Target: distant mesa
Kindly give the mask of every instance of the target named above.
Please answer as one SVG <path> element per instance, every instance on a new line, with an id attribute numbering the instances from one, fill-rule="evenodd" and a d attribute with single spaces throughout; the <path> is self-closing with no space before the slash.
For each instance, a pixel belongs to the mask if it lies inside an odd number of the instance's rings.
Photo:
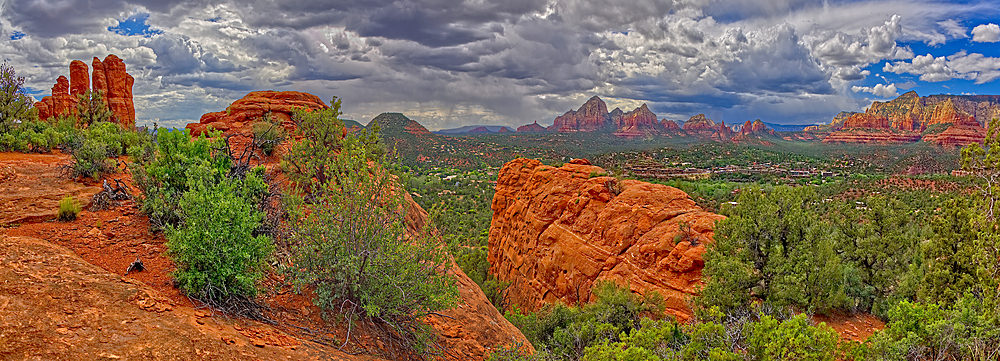
<path id="1" fill-rule="evenodd" d="M 329 107 L 318 97 L 308 93 L 293 91 L 255 91 L 232 103 L 225 111 L 213 112 L 202 115 L 198 123 L 191 123 L 186 126 L 196 136 L 201 134 L 210 128 L 222 131 L 226 133 L 247 131 L 253 122 L 263 120 L 266 115 L 270 114 L 273 120 L 290 131 L 295 129 L 291 116 L 296 108 L 304 108 L 310 110 L 326 109 Z"/>
<path id="2" fill-rule="evenodd" d="M 521 126 L 517 128 L 516 133 L 540 133 L 546 131 L 545 127 L 538 124 L 537 119 L 534 123 Z"/>
<path id="3" fill-rule="evenodd" d="M 92 61 L 93 69 L 92 80 L 87 64 L 79 60 L 73 60 L 70 64 L 69 69 L 70 79 L 60 75 L 52 89 L 50 96 L 43 97 L 41 101 L 34 103 L 41 119 L 46 119 L 65 114 L 71 114 L 76 111 L 77 97 L 92 89 L 103 94 L 105 102 L 113 114 L 113 121 L 128 126 L 134 125 L 136 117 L 132 90 L 134 83 L 134 78 L 126 72 L 125 62 L 114 54 L 110 54 L 102 61 L 95 56 Z"/>
<path id="4" fill-rule="evenodd" d="M 981 142 L 985 136 L 985 124 L 992 119 L 1000 117 L 1000 95 L 935 95 L 920 97 L 914 90 L 901 95 L 895 99 L 885 102 L 874 102 L 864 113 L 850 112 L 842 112 L 835 117 L 828 126 L 809 127 L 807 131 L 820 132 L 828 130 L 832 132 L 823 141 L 828 143 L 832 142 L 853 143 L 905 143 L 923 140 L 935 144 L 949 146 L 963 146 L 968 144 Z"/>
<path id="5" fill-rule="evenodd" d="M 447 129 L 441 129 L 433 133 L 446 135 L 451 134 L 464 134 L 471 133 L 476 134 L 507 133 L 514 132 L 514 130 L 508 127 L 504 126 L 476 125 L 463 126 L 463 127 Z"/>

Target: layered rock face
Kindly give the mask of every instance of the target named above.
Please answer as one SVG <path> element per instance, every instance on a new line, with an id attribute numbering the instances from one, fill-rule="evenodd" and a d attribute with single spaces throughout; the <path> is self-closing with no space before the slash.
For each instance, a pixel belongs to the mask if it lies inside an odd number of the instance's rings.
<path id="1" fill-rule="evenodd" d="M 225 132 L 242 132 L 247 130 L 254 121 L 264 121 L 265 115 L 270 113 L 274 121 L 278 122 L 289 131 L 294 130 L 295 126 L 291 119 L 294 109 L 301 107 L 310 110 L 325 109 L 329 108 L 320 98 L 312 94 L 294 91 L 255 91 L 234 102 L 224 111 L 208 113 L 203 115 L 198 123 L 191 123 L 185 127 L 191 130 L 192 135 L 199 135 L 210 127 Z"/>
<path id="2" fill-rule="evenodd" d="M 680 126 L 674 121 L 672 120 L 662 119 L 660 123 L 661 127 L 667 132 L 679 132 L 682 130 Z"/>
<path id="3" fill-rule="evenodd" d="M 614 134 L 620 136 L 632 137 L 645 135 L 659 133 L 658 124 L 656 115 L 649 110 L 646 104 L 642 104 L 638 109 L 625 113 L 615 120 L 617 130 Z"/>
<path id="4" fill-rule="evenodd" d="M 576 111 L 569 111 L 555 119 L 553 125 L 548 128 L 550 131 L 567 132 L 579 132 L 577 131 L 590 132 L 595 131 L 604 127 L 607 122 L 608 110 L 605 102 L 595 95 L 591 98 Z"/>
<path id="5" fill-rule="evenodd" d="M 875 129 L 890 129 L 890 124 L 889 119 L 883 116 L 875 115 L 864 113 L 855 113 L 843 119 L 843 123 L 840 129 L 864 128 Z"/>
<path id="6" fill-rule="evenodd" d="M 685 122 L 683 126 L 683 130 L 690 133 L 713 132 L 717 130 L 716 124 L 713 120 L 709 119 L 703 114 L 699 114 L 689 118 L 689 120 Z"/>
<path id="7" fill-rule="evenodd" d="M 759 135 L 768 134 L 773 135 L 774 131 L 768 128 L 760 119 L 757 119 L 752 122 L 748 120 L 743 125 L 740 130 L 740 134 L 745 136 L 754 135 Z"/>
<path id="8" fill-rule="evenodd" d="M 521 126 L 518 127 L 516 131 L 518 133 L 538 133 L 546 131 L 545 127 L 539 125 L 536 120 L 534 123 Z"/>
<path id="9" fill-rule="evenodd" d="M 93 71 L 92 82 L 85 62 L 78 60 L 72 61 L 70 65 L 70 80 L 61 75 L 52 89 L 52 95 L 44 97 L 40 102 L 35 103 L 40 118 L 45 119 L 75 112 L 78 96 L 91 89 L 103 93 L 105 101 L 113 114 L 113 121 L 129 126 L 134 125 L 135 119 L 135 112 L 132 89 L 134 82 L 134 78 L 126 72 L 124 61 L 112 53 L 107 56 L 103 62 L 97 57 L 93 58 Z"/>
<path id="10" fill-rule="evenodd" d="M 1000 117 L 1000 96 L 994 95 L 961 96 L 949 95 L 936 95 L 921 97 L 914 91 L 910 91 L 890 101 L 884 102 L 875 102 L 863 113 L 841 113 L 831 121 L 831 129 L 837 131 L 831 134 L 832 141 L 855 142 L 904 142 L 919 141 L 923 132 L 933 125 L 940 124 L 952 124 L 945 132 L 927 135 L 923 140 L 944 145 L 963 145 L 983 140 L 979 135 L 980 131 L 990 120 Z"/>
<path id="11" fill-rule="evenodd" d="M 631 180 L 619 181 L 611 177 L 589 177 L 605 171 L 582 160 L 575 160 L 559 168 L 542 165 L 538 160 L 516 159 L 504 165 L 500 172 L 492 207 L 494 213 L 489 235 L 489 252 L 490 272 L 501 280 L 511 282 L 507 295 L 511 303 L 528 310 L 536 310 L 544 304 L 554 302 L 576 303 L 592 301 L 591 289 L 595 282 L 603 280 L 614 281 L 639 293 L 655 291 L 664 296 L 668 312 L 683 320 L 691 317 L 685 299 L 694 293 L 701 280 L 704 245 L 712 240 L 715 222 L 725 217 L 702 210 L 684 192 L 672 187 Z"/>

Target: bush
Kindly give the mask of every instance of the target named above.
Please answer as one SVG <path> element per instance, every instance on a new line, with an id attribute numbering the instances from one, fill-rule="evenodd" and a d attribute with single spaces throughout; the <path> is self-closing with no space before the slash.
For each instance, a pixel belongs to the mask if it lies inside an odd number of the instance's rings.
<path id="1" fill-rule="evenodd" d="M 275 247 L 267 236 L 254 236 L 254 232 L 261 224 L 264 216 L 257 207 L 266 191 L 267 186 L 262 177 L 264 168 L 256 168 L 242 180 L 224 178 L 217 174 L 200 174 L 189 176 L 189 190 L 184 192 L 178 205 L 182 222 L 179 226 L 167 225 L 166 230 L 168 252 L 178 268 L 173 274 L 183 292 L 202 300 L 219 300 L 235 296 L 251 297 L 256 295 L 257 285 L 262 278 L 266 266 L 265 261 Z M 191 173 L 211 173 L 217 170 L 204 166 L 190 169 Z"/>
<path id="2" fill-rule="evenodd" d="M 58 202 L 59 208 L 57 215 L 58 219 L 62 221 L 71 221 L 76 219 L 78 215 L 82 210 L 82 206 L 71 196 L 66 196 Z"/>
<path id="3" fill-rule="evenodd" d="M 96 140 L 90 139 L 85 139 L 80 147 L 73 150 L 70 165 L 71 175 L 74 177 L 88 177 L 94 179 L 99 179 L 106 174 L 114 173 L 116 167 L 116 163 L 107 158 L 107 149 L 104 144 Z"/>
<path id="4" fill-rule="evenodd" d="M 332 109 L 296 114 L 302 140 L 294 144 L 283 162 L 290 180 L 295 181 L 295 189 L 288 195 L 293 265 L 287 270 L 296 285 L 315 287 L 316 304 L 328 310 L 343 309 L 364 319 L 391 328 L 391 334 L 409 347 L 422 348 L 429 337 L 423 325 L 415 320 L 431 312 L 451 307 L 457 300 L 458 293 L 453 281 L 444 271 L 449 264 L 445 249 L 432 238 L 420 233 L 408 235 L 405 224 L 405 203 L 393 177 L 381 164 L 385 152 L 380 152 L 376 130 L 344 136 L 342 122 L 338 121 L 340 102 L 334 99 Z"/>
<path id="5" fill-rule="evenodd" d="M 570 307 L 560 304 L 547 305 L 537 313 L 522 314 L 516 306 L 504 316 L 522 331 L 526 338 L 540 351 L 557 360 L 578 360 L 584 356 L 586 348 L 604 341 L 616 342 L 621 334 L 628 334 L 634 329 L 640 327 L 643 317 L 661 317 L 664 309 L 662 298 L 653 292 L 643 297 L 632 293 L 627 287 L 620 287 L 612 282 L 598 282 L 593 288 L 596 302 L 578 307 Z"/>
<path id="6" fill-rule="evenodd" d="M 227 174 L 231 165 L 231 160 L 225 153 L 212 151 L 225 147 L 218 137 L 219 131 L 209 135 L 215 139 L 212 140 L 206 134 L 192 140 L 188 129 L 170 131 L 159 129 L 156 133 L 155 156 L 141 156 L 148 151 L 136 146 L 131 152 L 139 156 L 141 163 L 134 166 L 132 174 L 138 187 L 144 195 L 139 199 L 145 213 L 149 215 L 151 226 L 155 229 L 162 229 L 169 225 L 178 225 L 182 219 L 180 212 L 179 202 L 183 194 L 189 190 L 190 186 L 188 170 L 197 167 L 206 167 L 214 170 L 213 175 Z"/>
<path id="7" fill-rule="evenodd" d="M 277 145 L 281 144 L 287 137 L 286 133 L 282 125 L 273 121 L 269 113 L 264 121 L 254 123 L 252 126 L 252 131 L 254 135 L 254 141 L 265 155 L 271 155 Z"/>

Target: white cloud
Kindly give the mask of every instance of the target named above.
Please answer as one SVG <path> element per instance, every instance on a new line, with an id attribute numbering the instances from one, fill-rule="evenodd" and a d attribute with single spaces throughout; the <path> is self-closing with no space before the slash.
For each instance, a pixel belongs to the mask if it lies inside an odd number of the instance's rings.
<path id="1" fill-rule="evenodd" d="M 898 96 L 897 88 L 895 84 L 891 84 L 887 85 L 883 84 L 878 84 L 873 87 L 852 86 L 852 90 L 855 92 L 865 92 L 870 93 L 882 98 L 889 98 Z"/>
<path id="2" fill-rule="evenodd" d="M 1000 41 L 1000 25 L 991 23 L 989 24 L 984 24 L 976 26 L 972 31 L 973 37 L 973 41 L 978 42 L 996 42 Z"/>
<path id="3" fill-rule="evenodd" d="M 955 39 L 968 38 L 967 31 L 968 33 L 968 29 L 960 24 L 957 20 L 953 19 L 949 19 L 937 23 L 941 28 L 945 30 L 946 34 L 950 36 Z"/>
<path id="4" fill-rule="evenodd" d="M 948 56 L 935 57 L 930 54 L 915 57 L 910 63 L 904 61 L 888 63 L 883 67 L 883 71 L 899 74 L 907 73 L 921 76 L 918 78 L 923 81 L 938 82 L 956 79 L 974 80 L 977 85 L 993 81 L 1000 78 L 1000 58 L 986 57 L 982 54 L 976 53 L 969 54 L 963 50 L 955 54 Z"/>

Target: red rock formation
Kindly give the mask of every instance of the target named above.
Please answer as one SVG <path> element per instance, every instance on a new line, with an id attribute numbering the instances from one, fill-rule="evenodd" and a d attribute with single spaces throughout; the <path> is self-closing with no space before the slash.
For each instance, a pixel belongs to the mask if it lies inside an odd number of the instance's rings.
<path id="1" fill-rule="evenodd" d="M 73 60 L 70 64 L 70 94 L 75 97 L 83 94 L 90 89 L 90 78 L 88 66 L 83 61 L 77 60 Z"/>
<path id="2" fill-rule="evenodd" d="M 534 123 L 521 126 L 517 128 L 516 132 L 521 133 L 533 133 L 544 132 L 547 130 L 535 121 Z"/>
<path id="3" fill-rule="evenodd" d="M 716 130 L 711 136 L 712 139 L 720 142 L 724 142 L 732 140 L 737 134 L 729 127 L 725 125 L 724 120 L 717 125 Z"/>
<path id="4" fill-rule="evenodd" d="M 466 133 L 491 133 L 491 131 L 487 128 L 483 126 L 482 126 L 471 129 Z"/>
<path id="5" fill-rule="evenodd" d="M 831 130 L 836 130 L 853 128 L 870 130 L 864 131 L 865 135 L 860 136 L 854 132 L 847 134 L 830 134 L 838 141 L 847 141 L 856 138 L 860 141 L 870 141 L 874 139 L 915 139 L 919 139 L 919 133 L 925 132 L 929 126 L 937 124 L 953 124 L 954 129 L 947 135 L 940 137 L 930 133 L 928 141 L 940 144 L 955 144 L 978 140 L 978 130 L 989 120 L 1000 116 L 1000 95 L 977 95 L 973 96 L 937 95 L 922 97 L 912 90 L 890 101 L 884 102 L 875 102 L 863 113 L 840 113 L 831 123 Z M 903 137 L 887 134 L 879 136 L 871 135 L 871 129 L 893 129 L 902 132 Z M 978 128 L 971 123 L 978 123 Z"/>
<path id="6" fill-rule="evenodd" d="M 630 137 L 641 136 L 660 133 L 656 126 L 658 125 L 656 115 L 649 110 L 646 104 L 643 104 L 638 108 L 622 115 L 616 124 L 618 129 L 614 134 L 618 136 Z"/>
<path id="7" fill-rule="evenodd" d="M 576 111 L 571 110 L 556 118 L 553 125 L 548 128 L 550 131 L 567 132 L 576 132 L 580 131 L 589 132 L 595 131 L 606 126 L 608 111 L 605 102 L 595 95 L 591 98 Z"/>
<path id="8" fill-rule="evenodd" d="M 98 57 L 94 57 L 92 63 L 93 70 L 92 79 L 92 89 L 106 95 L 108 91 L 107 79 L 105 71 L 104 65 Z"/>
<path id="9" fill-rule="evenodd" d="M 890 124 L 889 119 L 883 116 L 879 116 L 865 113 L 856 113 L 847 117 L 844 121 L 842 129 L 862 128 L 873 129 L 890 129 Z"/>
<path id="10" fill-rule="evenodd" d="M 126 68 L 124 62 L 114 54 L 110 54 L 104 59 L 103 64 L 108 89 L 105 97 L 111 110 L 120 123 L 125 124 L 132 124 L 135 120 L 135 115 L 133 97 L 131 90 L 134 80 L 130 75 L 126 73 Z"/>
<path id="11" fill-rule="evenodd" d="M 509 133 L 511 132 L 510 128 L 508 128 L 505 126 L 503 127 L 502 127 L 496 132 L 499 133 Z"/>
<path id="12" fill-rule="evenodd" d="M 705 114 L 700 114 L 690 117 L 688 121 L 684 123 L 683 130 L 690 132 L 714 132 L 717 130 L 715 122 L 710 119 L 706 118 Z"/>
<path id="13" fill-rule="evenodd" d="M 691 314 L 684 299 L 693 293 L 701 281 L 702 255 L 706 243 L 711 241 L 715 222 L 724 216 L 703 211 L 684 192 L 672 187 L 632 180 L 619 181 L 611 177 L 589 177 L 604 172 L 602 168 L 586 164 L 585 160 L 571 162 L 558 168 L 543 165 L 538 160 L 516 159 L 504 165 L 500 172 L 492 207 L 494 213 L 489 235 L 489 252 L 490 272 L 501 280 L 511 282 L 507 295 L 511 302 L 527 310 L 537 310 L 542 304 L 560 301 L 572 304 L 591 300 L 591 288 L 596 281 L 609 280 L 628 285 L 635 292 L 656 291 L 665 297 L 668 312 L 687 320 Z"/>
<path id="14" fill-rule="evenodd" d="M 854 130 L 846 130 L 834 132 L 823 139 L 823 143 L 866 143 L 889 144 L 897 144 L 917 142 L 921 139 L 920 134 L 912 133 L 898 133 L 885 130 L 881 131 L 869 131 L 856 129 Z"/>
<path id="15" fill-rule="evenodd" d="M 93 83 L 93 89 L 104 94 L 104 98 L 113 114 L 113 120 L 128 127 L 135 123 L 135 111 L 132 90 L 134 79 L 127 73 L 124 61 L 112 54 L 106 57 L 104 63 L 95 57 L 93 61 L 93 74 L 92 79 L 88 75 L 88 68 L 85 62 L 77 60 L 72 61 L 70 65 L 70 74 L 71 80 L 67 80 L 64 76 L 60 76 L 52 90 L 52 95 L 45 97 L 35 105 L 39 112 L 39 117 L 44 119 L 74 112 L 78 96 L 91 89 L 91 79 Z"/>
<path id="16" fill-rule="evenodd" d="M 234 102 L 224 111 L 208 113 L 203 115 L 198 123 L 190 123 L 185 127 L 191 130 L 192 135 L 199 135 L 209 127 L 226 132 L 246 132 L 253 121 L 263 120 L 265 114 L 270 113 L 275 121 L 279 122 L 289 131 L 295 130 L 291 117 L 294 109 L 301 107 L 312 110 L 329 108 L 319 97 L 307 93 L 292 91 L 255 91 Z M 422 129 L 422 133 L 431 133 L 425 129 Z"/>
<path id="17" fill-rule="evenodd" d="M 752 122 L 748 120 L 743 125 L 741 129 L 740 134 L 745 135 L 756 135 L 769 134 L 773 135 L 774 131 L 768 128 L 760 119 L 757 119 Z"/>
<path id="18" fill-rule="evenodd" d="M 665 131 L 670 132 L 679 132 L 682 130 L 680 126 L 675 122 L 672 120 L 662 119 L 660 123 L 661 126 Z"/>

